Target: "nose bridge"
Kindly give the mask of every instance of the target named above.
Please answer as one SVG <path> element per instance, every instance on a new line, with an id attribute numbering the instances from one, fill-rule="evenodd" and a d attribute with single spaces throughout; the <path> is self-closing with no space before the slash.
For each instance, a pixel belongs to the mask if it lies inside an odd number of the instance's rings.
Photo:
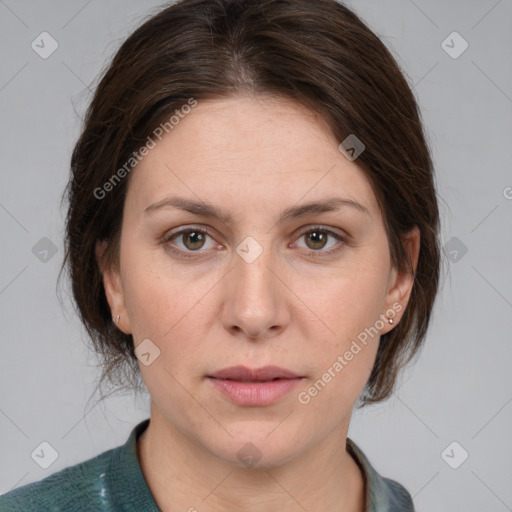
<path id="1" fill-rule="evenodd" d="M 226 328 L 231 329 L 236 327 L 245 332 L 247 336 L 252 337 L 264 336 L 267 330 L 283 324 L 285 319 L 285 306 L 282 293 L 281 286 L 274 274 L 276 257 L 273 253 L 272 238 L 269 234 L 247 236 L 238 244 L 234 258 L 229 297 L 226 297 L 226 306 L 223 320 Z"/>
<path id="2" fill-rule="evenodd" d="M 247 295 L 249 296 L 260 295 L 259 300 L 268 300 L 273 294 L 274 287 L 272 282 L 275 278 L 269 269 L 275 261 L 272 244 L 272 237 L 268 234 L 262 235 L 251 235 L 247 236 L 240 242 L 236 248 L 235 263 L 235 271 L 237 282 L 237 286 L 241 288 L 242 296 Z"/>

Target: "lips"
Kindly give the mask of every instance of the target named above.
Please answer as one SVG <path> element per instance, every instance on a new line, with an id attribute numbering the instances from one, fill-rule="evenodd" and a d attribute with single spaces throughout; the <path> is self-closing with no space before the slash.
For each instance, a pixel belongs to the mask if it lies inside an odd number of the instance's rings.
<path id="1" fill-rule="evenodd" d="M 293 379 L 300 378 L 300 376 L 286 369 L 275 366 L 267 366 L 255 369 L 251 369 L 244 366 L 232 366 L 221 370 L 210 375 L 209 377 L 218 379 L 239 381 L 242 382 L 253 382 L 272 381 L 276 379 Z"/>
<path id="2" fill-rule="evenodd" d="M 233 366 L 219 371 L 207 376 L 208 380 L 215 390 L 235 405 L 246 407 L 263 407 L 268 406 L 278 401 L 298 386 L 303 378 L 288 370 L 275 366 L 268 366 L 256 369 L 252 369 L 242 366 Z"/>

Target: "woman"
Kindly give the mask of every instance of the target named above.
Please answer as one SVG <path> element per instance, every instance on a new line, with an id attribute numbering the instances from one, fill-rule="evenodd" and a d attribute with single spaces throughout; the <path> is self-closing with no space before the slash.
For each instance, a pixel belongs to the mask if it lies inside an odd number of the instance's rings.
<path id="1" fill-rule="evenodd" d="M 388 398 L 400 369 L 415 355 L 425 339 L 438 286 L 440 252 L 438 239 L 439 217 L 431 158 L 414 96 L 393 57 L 373 32 L 349 9 L 331 0 L 182 0 L 162 10 L 136 30 L 119 49 L 97 88 L 72 157 L 65 258 L 80 316 L 105 364 L 102 379 L 121 384 L 142 378 L 151 396 L 151 416 L 134 428 L 126 444 L 0 497 L 0 510 L 267 511 L 413 511 L 411 495 L 401 484 L 381 476 L 347 434 L 353 408 Z"/>

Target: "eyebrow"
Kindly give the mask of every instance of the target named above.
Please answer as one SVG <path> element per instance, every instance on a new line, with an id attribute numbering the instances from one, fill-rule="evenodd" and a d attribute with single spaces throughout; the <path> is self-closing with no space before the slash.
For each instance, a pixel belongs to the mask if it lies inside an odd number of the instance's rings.
<path id="1" fill-rule="evenodd" d="M 308 215 L 335 211 L 340 210 L 346 207 L 352 208 L 362 213 L 371 217 L 369 210 L 360 203 L 352 199 L 341 197 L 331 197 L 323 200 L 306 203 L 296 206 L 289 207 L 282 212 L 276 222 L 281 223 L 287 220 L 297 219 Z M 191 213 L 199 216 L 218 219 L 226 224 L 232 223 L 232 216 L 220 208 L 203 201 L 196 201 L 181 197 L 175 196 L 171 196 L 152 204 L 145 208 L 144 213 L 149 214 L 161 209 L 174 207 Z"/>

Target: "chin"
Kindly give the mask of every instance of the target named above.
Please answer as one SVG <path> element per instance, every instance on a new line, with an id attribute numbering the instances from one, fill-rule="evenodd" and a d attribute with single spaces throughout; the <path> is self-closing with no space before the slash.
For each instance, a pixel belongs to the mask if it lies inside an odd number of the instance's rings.
<path id="1" fill-rule="evenodd" d="M 211 453 L 229 464 L 239 467 L 258 469 L 268 469 L 278 467 L 292 460 L 299 455 L 303 448 L 300 443 L 304 443 L 304 432 L 299 436 L 284 428 L 275 421 L 248 421 L 242 423 L 238 422 L 235 426 L 231 425 L 226 428 L 232 436 L 226 435 L 212 443 L 205 440 L 205 444 L 209 449 Z"/>

